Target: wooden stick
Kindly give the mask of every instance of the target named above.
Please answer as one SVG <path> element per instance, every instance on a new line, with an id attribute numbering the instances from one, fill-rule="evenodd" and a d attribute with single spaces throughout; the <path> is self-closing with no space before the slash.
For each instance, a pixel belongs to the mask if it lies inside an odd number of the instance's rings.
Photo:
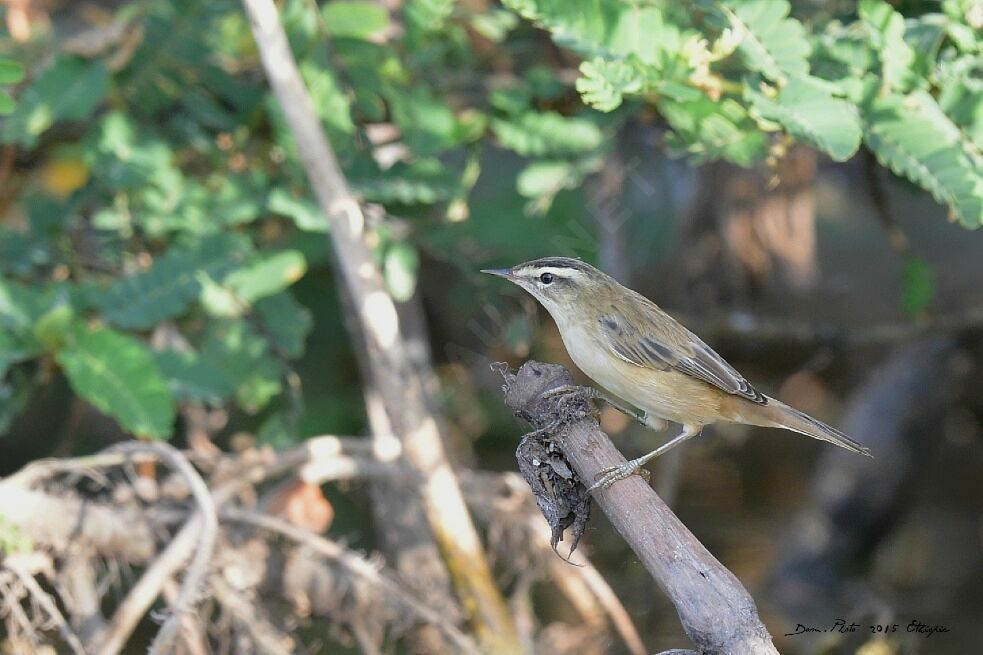
<path id="1" fill-rule="evenodd" d="M 718 561 L 682 523 L 641 476 L 632 476 L 594 494 L 596 501 L 659 586 L 675 605 L 685 631 L 703 655 L 778 655 L 769 634 L 758 616 L 754 600 L 735 576 Z M 625 459 L 602 430 L 585 400 L 543 395 L 555 388 L 573 384 L 569 372 L 561 366 L 528 361 L 516 375 L 507 374 L 505 399 L 508 406 L 545 433 L 558 445 L 582 481 L 590 484 L 604 468 L 624 463 Z"/>
<path id="2" fill-rule="evenodd" d="M 418 478 L 419 491 L 425 517 L 447 565 L 455 589 L 485 650 L 503 653 L 520 652 L 518 636 L 501 593 L 494 584 L 487 559 L 440 438 L 437 417 L 430 410 L 423 385 L 407 351 L 396 306 L 383 283 L 381 273 L 365 240 L 366 218 L 359 203 L 349 187 L 321 125 L 290 48 L 273 0 L 243 0 L 269 83 L 295 139 L 312 190 L 327 218 L 335 260 L 345 295 L 353 302 L 358 328 L 368 356 L 363 378 L 377 389 L 393 432 L 398 436 L 409 465 Z"/>

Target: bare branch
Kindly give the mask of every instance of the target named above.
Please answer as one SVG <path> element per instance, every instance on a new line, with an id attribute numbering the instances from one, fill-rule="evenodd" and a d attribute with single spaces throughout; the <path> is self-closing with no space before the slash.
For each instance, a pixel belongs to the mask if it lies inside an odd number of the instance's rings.
<path id="1" fill-rule="evenodd" d="M 38 605 L 48 614 L 55 623 L 62 637 L 76 655 L 85 655 L 85 650 L 79 638 L 72 629 L 50 596 L 42 589 L 30 572 L 23 569 L 19 564 L 17 556 L 8 556 L 3 559 L 3 566 L 12 572 L 24 586 Z"/>
<path id="2" fill-rule="evenodd" d="M 292 638 L 281 633 L 264 618 L 260 616 L 252 604 L 238 594 L 219 576 L 212 576 L 212 588 L 217 600 L 245 630 L 251 636 L 256 652 L 268 655 L 290 655 L 294 650 L 295 644 Z"/>
<path id="3" fill-rule="evenodd" d="M 488 650 L 512 652 L 519 651 L 518 639 L 504 600 L 493 581 L 480 539 L 469 515 L 454 472 L 446 456 L 439 432 L 439 417 L 428 407 L 426 391 L 412 364 L 395 303 L 383 284 L 381 273 L 365 241 L 366 217 L 341 171 L 304 84 L 272 0 L 243 0 L 268 80 L 294 136 L 312 188 L 328 222 L 343 295 L 351 301 L 367 357 L 362 374 L 378 390 L 387 419 L 401 443 L 407 461 L 417 478 L 419 497 L 434 540 L 440 548 L 456 590 L 481 641 Z"/>
<path id="4" fill-rule="evenodd" d="M 633 476 L 595 493 L 596 500 L 617 530 L 628 543 L 650 574 L 675 605 L 685 631 L 704 655 L 777 655 L 769 634 L 758 616 L 754 601 L 735 576 L 713 557 L 640 476 Z M 528 362 L 514 375 L 506 375 L 506 404 L 529 421 L 561 449 L 581 480 L 592 481 L 606 467 L 624 463 L 625 459 L 601 430 L 585 398 L 543 397 L 552 389 L 573 383 L 569 372 L 561 366 Z"/>
<path id="5" fill-rule="evenodd" d="M 169 651 L 185 617 L 192 614 L 208 572 L 217 536 L 218 524 L 215 502 L 210 491 L 198 473 L 181 453 L 168 444 L 157 443 L 125 442 L 111 449 L 125 454 L 138 453 L 150 453 L 163 459 L 184 479 L 198 507 L 166 549 L 152 564 L 120 605 L 110 622 L 100 650 L 107 655 L 118 653 L 141 618 L 167 582 L 194 551 L 194 557 L 186 572 L 178 598 L 172 607 L 172 612 L 154 639 L 150 652 L 156 654 Z"/>

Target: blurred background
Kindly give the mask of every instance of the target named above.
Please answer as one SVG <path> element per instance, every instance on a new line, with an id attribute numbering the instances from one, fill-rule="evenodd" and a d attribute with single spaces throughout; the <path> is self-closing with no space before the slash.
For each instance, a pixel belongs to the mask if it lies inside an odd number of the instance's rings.
<path id="1" fill-rule="evenodd" d="M 796 2 L 772 4 L 777 29 L 809 47 L 763 44 L 781 62 L 799 57 L 822 83 L 791 99 L 796 72 L 755 64 L 740 38 L 759 29 L 746 2 L 638 3 L 628 20 L 607 20 L 629 4 L 601 3 L 285 0 L 277 5 L 314 106 L 351 187 L 366 204 L 369 246 L 441 421 L 447 456 L 464 471 L 514 472 L 516 444 L 528 427 L 505 408 L 493 362 L 534 359 L 572 366 L 550 317 L 518 289 L 477 272 L 546 255 L 582 257 L 650 298 L 702 337 L 761 389 L 844 430 L 874 451 L 872 463 L 787 432 L 720 425 L 651 465 L 652 483 L 688 527 L 748 587 L 781 653 L 964 654 L 983 649 L 983 432 L 983 234 L 972 229 L 983 221 L 983 100 L 980 2 Z M 163 440 L 199 456 L 293 447 L 316 435 L 365 435 L 368 429 L 360 367 L 321 215 L 281 110 L 268 88 L 244 8 L 232 0 L 5 0 L 0 6 L 0 383 L 0 477 L 41 458 L 89 455 L 123 439 Z M 551 552 L 511 562 L 502 527 L 473 507 L 502 593 L 526 601 L 538 652 L 631 652 L 606 619 L 593 623 L 557 588 Z M 580 547 L 613 590 L 650 653 L 689 644 L 674 609 L 598 510 Z M 357 550 L 395 556 L 372 518 L 377 498 L 359 477 L 272 495 L 333 517 L 303 524 Z M 299 636 L 293 652 L 390 652 L 427 651 L 403 640 L 391 617 L 377 622 L 374 641 L 357 632 L 362 617 L 325 610 L 331 630 L 295 607 L 267 606 L 260 592 L 252 601 Z M 649 451 L 660 438 L 605 407 L 601 423 L 628 458 Z M 0 512 L 0 555 L 42 547 Z M 112 608 L 133 578 L 97 568 L 108 579 L 101 603 Z M 126 652 L 143 652 L 155 629 L 148 617 Z M 799 624 L 827 630 L 840 618 L 858 630 L 793 635 Z M 7 620 L 5 652 L 31 652 Z M 267 652 L 232 638 L 226 652 Z M 679 74 L 697 98 L 667 86 Z M 30 648 L 59 643 L 49 628 Z M 912 620 L 947 632 L 912 633 Z M 104 493 L 60 480 L 83 495 Z M 55 551 L 59 570 L 71 555 Z"/>

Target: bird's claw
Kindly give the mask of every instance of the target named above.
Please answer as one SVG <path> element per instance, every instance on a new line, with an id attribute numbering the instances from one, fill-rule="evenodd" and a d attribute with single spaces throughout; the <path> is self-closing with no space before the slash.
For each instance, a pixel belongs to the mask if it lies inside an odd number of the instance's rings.
<path id="1" fill-rule="evenodd" d="M 642 467 L 642 463 L 636 460 L 632 460 L 623 464 L 607 467 L 601 470 L 596 478 L 594 483 L 587 489 L 587 494 L 599 489 L 607 489 L 616 482 L 636 474 L 640 475 L 648 483 L 650 479 L 650 472 L 646 469 Z"/>

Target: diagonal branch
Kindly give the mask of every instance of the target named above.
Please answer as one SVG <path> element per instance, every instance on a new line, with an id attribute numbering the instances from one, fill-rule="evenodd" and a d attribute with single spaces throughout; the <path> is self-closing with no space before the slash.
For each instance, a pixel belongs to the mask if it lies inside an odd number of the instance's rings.
<path id="1" fill-rule="evenodd" d="M 502 595 L 494 584 L 484 550 L 464 502 L 458 482 L 446 456 L 438 430 L 439 419 L 428 407 L 426 392 L 406 348 L 396 305 L 383 286 L 381 273 L 365 241 L 365 217 L 338 164 L 302 80 L 272 0 L 243 0 L 269 83 L 295 138 L 311 187 L 327 219 L 343 296 L 350 298 L 367 354 L 362 377 L 376 386 L 389 423 L 401 442 L 406 460 L 418 480 L 420 499 L 430 530 L 443 555 L 455 589 L 485 650 L 497 652 L 519 652 L 518 638 Z"/>
<path id="2" fill-rule="evenodd" d="M 685 631 L 704 655 L 777 655 L 769 634 L 758 616 L 753 599 L 734 575 L 715 559 L 640 476 L 632 476 L 594 494 L 598 504 L 676 608 Z M 573 383 L 569 372 L 561 366 L 528 361 L 516 374 L 506 373 L 505 403 L 559 447 L 581 480 L 594 480 L 603 468 L 624 463 L 625 459 L 601 430 L 585 399 L 547 397 L 548 391 Z"/>

